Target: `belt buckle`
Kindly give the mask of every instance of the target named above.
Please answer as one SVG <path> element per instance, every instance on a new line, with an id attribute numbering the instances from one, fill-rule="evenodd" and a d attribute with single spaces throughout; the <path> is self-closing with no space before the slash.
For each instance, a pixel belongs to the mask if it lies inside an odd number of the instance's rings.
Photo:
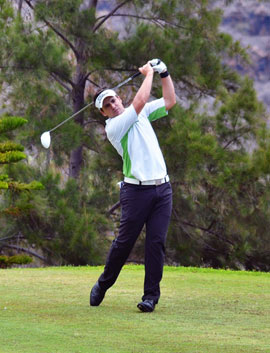
<path id="1" fill-rule="evenodd" d="M 155 185 L 158 186 L 162 184 L 162 179 L 156 179 L 155 181 Z"/>

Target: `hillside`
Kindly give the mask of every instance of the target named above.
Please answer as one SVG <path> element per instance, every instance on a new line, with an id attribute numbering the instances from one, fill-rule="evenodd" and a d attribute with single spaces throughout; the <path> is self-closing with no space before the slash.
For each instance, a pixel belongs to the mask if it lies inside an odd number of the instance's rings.
<path id="1" fill-rule="evenodd" d="M 242 74 L 246 74 L 254 80 L 254 84 L 257 91 L 259 99 L 264 102 L 269 112 L 270 112 L 270 30 L 270 3 L 265 1 L 251 0 L 241 0 L 235 1 L 229 6 L 224 6 L 224 1 L 217 1 L 215 5 L 224 9 L 224 15 L 222 25 L 220 26 L 220 30 L 230 34 L 235 40 L 239 40 L 243 47 L 245 47 L 250 56 L 251 64 L 249 65 L 243 66 L 235 60 L 230 61 L 230 65 L 234 67 Z"/>

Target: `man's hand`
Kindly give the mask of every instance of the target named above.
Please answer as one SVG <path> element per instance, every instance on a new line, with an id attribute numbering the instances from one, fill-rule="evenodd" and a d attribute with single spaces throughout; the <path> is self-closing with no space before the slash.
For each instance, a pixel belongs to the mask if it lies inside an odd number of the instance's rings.
<path id="1" fill-rule="evenodd" d="M 134 107 L 137 114 L 139 114 L 148 100 L 150 95 L 154 73 L 153 67 L 149 64 L 151 63 L 149 62 L 143 66 L 139 68 L 139 70 L 145 77 L 141 86 L 139 90 L 135 96 L 132 103 Z"/>
<path id="2" fill-rule="evenodd" d="M 142 74 L 145 76 L 147 76 L 147 75 L 152 73 L 152 74 L 154 73 L 154 69 L 151 65 L 150 63 L 151 63 L 150 61 L 148 62 L 143 66 L 139 68 L 139 70 L 141 73 Z"/>
<path id="3" fill-rule="evenodd" d="M 166 67 L 165 63 L 158 59 L 152 59 L 150 62 L 150 63 L 153 67 L 154 71 L 159 73 L 159 74 L 163 73 L 167 71 L 167 65 Z"/>

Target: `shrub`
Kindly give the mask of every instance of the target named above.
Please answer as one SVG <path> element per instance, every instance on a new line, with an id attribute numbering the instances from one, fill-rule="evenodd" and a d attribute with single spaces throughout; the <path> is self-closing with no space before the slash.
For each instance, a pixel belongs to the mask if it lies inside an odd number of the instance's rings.
<path id="1" fill-rule="evenodd" d="M 0 255 L 0 268 L 6 268 L 10 267 L 15 264 L 23 265 L 31 263 L 33 260 L 31 257 L 23 254 L 20 254 L 11 256 Z"/>

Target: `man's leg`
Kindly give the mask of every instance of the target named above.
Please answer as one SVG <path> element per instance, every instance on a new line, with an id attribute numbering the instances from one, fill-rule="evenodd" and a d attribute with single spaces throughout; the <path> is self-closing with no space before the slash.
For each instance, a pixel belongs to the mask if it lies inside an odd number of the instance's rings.
<path id="1" fill-rule="evenodd" d="M 99 284 L 102 289 L 106 290 L 112 286 L 115 282 L 133 247 L 143 227 L 144 222 L 125 222 L 121 221 L 120 224 L 119 234 L 117 238 L 113 242 L 109 251 L 106 262 L 104 270 L 98 281 Z"/>
<path id="2" fill-rule="evenodd" d="M 156 187 L 156 202 L 146 222 L 146 232 L 145 255 L 145 271 L 144 294 L 141 300 L 153 300 L 155 305 L 157 304 L 160 296 L 160 282 L 162 278 L 165 253 L 165 245 L 166 237 L 171 215 L 172 207 L 172 192 L 170 183 L 166 183 Z"/>
<path id="3" fill-rule="evenodd" d="M 133 247 L 141 231 L 151 209 L 154 192 L 154 188 L 127 184 L 124 184 L 120 192 L 120 199 L 122 210 L 118 237 L 113 242 L 106 261 L 104 271 L 98 280 L 98 284 L 102 291 L 105 291 L 112 286 L 115 282 Z"/>

